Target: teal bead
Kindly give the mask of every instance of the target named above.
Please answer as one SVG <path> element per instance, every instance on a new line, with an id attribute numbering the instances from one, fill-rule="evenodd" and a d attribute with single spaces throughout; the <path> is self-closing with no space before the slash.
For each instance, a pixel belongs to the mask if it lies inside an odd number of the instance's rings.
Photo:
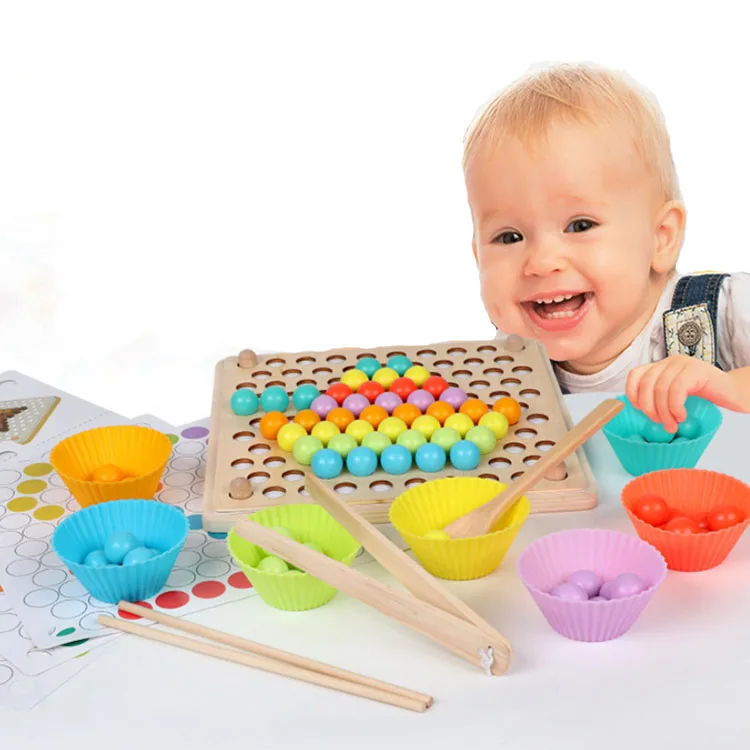
<path id="1" fill-rule="evenodd" d="M 404 376 L 406 372 L 413 364 L 411 360 L 404 355 L 394 355 L 388 359 L 387 366 L 396 371 L 400 376 Z"/>
<path id="2" fill-rule="evenodd" d="M 644 426 L 642 430 L 642 435 L 647 442 L 652 443 L 668 443 L 672 441 L 675 436 L 675 434 L 667 432 L 663 425 L 649 421 Z"/>
<path id="3" fill-rule="evenodd" d="M 285 412 L 289 406 L 290 400 L 288 395 L 284 388 L 280 386 L 270 386 L 263 391 L 260 398 L 260 405 L 263 411 L 268 412 L 276 411 L 281 412 Z"/>
<path id="4" fill-rule="evenodd" d="M 364 477 L 372 475 L 378 467 L 378 457 L 374 450 L 366 447 L 356 447 L 348 454 L 346 463 L 347 469 L 353 476 Z"/>
<path id="5" fill-rule="evenodd" d="M 381 369 L 381 365 L 377 359 L 371 357 L 367 357 L 359 360 L 355 368 L 366 374 L 368 378 L 372 378 L 373 374 L 378 370 Z"/>
<path id="6" fill-rule="evenodd" d="M 444 468 L 447 458 L 446 452 L 440 445 L 433 443 L 426 443 L 416 450 L 415 461 L 420 470 L 428 473 L 432 473 L 440 471 Z"/>
<path id="7" fill-rule="evenodd" d="M 468 440 L 461 440 L 452 447 L 450 451 L 450 457 L 451 463 L 458 471 L 469 471 L 475 469 L 479 464 L 481 456 L 479 447 L 474 443 Z"/>
<path id="8" fill-rule="evenodd" d="M 299 386 L 294 392 L 292 399 L 294 407 L 299 411 L 309 409 L 314 399 L 318 397 L 320 394 L 319 390 L 313 385 L 308 383 Z"/>
<path id="9" fill-rule="evenodd" d="M 412 463 L 412 455 L 409 450 L 400 445 L 392 445 L 384 449 L 380 457 L 381 466 L 386 473 L 394 475 L 398 475 L 406 473 L 411 467 Z"/>
<path id="10" fill-rule="evenodd" d="M 311 467 L 316 476 L 322 479 L 332 479 L 340 475 L 343 468 L 344 463 L 340 454 L 335 451 L 328 448 L 325 448 L 315 453 L 312 459 Z"/>
<path id="11" fill-rule="evenodd" d="M 698 419 L 689 415 L 683 422 L 679 424 L 677 433 L 679 437 L 687 439 L 694 439 L 700 436 L 701 429 L 701 425 Z"/>
<path id="12" fill-rule="evenodd" d="M 151 559 L 156 554 L 154 550 L 144 547 L 138 547 L 129 551 L 125 556 L 122 562 L 123 565 L 128 565 L 136 563 L 144 562 Z"/>
<path id="13" fill-rule="evenodd" d="M 259 403 L 259 399 L 256 393 L 248 388 L 243 388 L 235 391 L 231 398 L 231 408 L 235 415 L 242 416 L 249 416 L 255 413 L 258 409 Z"/>

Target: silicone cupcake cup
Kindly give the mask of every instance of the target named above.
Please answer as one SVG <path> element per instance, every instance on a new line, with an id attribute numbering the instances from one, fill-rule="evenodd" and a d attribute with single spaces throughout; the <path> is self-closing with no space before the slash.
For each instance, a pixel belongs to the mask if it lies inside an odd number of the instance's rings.
<path id="1" fill-rule="evenodd" d="M 166 435 L 154 429 L 132 425 L 97 428 L 76 434 L 58 443 L 50 453 L 50 462 L 81 507 L 87 507 L 98 503 L 121 499 L 136 498 L 153 499 L 172 451 L 172 444 Z M 89 480 L 93 471 L 105 464 L 115 464 L 129 477 L 117 482 L 101 482 Z"/>
<path id="2" fill-rule="evenodd" d="M 441 540 L 425 539 L 424 534 L 429 531 L 442 529 L 457 518 L 487 502 L 504 489 L 506 485 L 489 479 L 466 477 L 457 477 L 427 481 L 408 490 L 396 498 L 389 511 L 390 521 L 409 545 L 424 568 L 437 577 L 450 580 L 468 580 L 483 577 L 497 569 L 530 512 L 530 503 L 527 497 L 523 497 L 499 519 L 491 533 L 477 537 Z"/>
<path id="3" fill-rule="evenodd" d="M 691 468 L 696 465 L 720 427 L 723 420 L 721 412 L 714 404 L 699 397 L 689 396 L 686 402 L 686 408 L 688 415 L 698 420 L 700 427 L 700 435 L 693 439 L 683 439 L 669 443 L 649 443 L 632 437 L 639 435 L 645 424 L 651 421 L 644 413 L 632 406 L 626 396 L 621 395 L 617 398 L 625 403 L 625 408 L 612 420 L 603 426 L 602 430 L 624 469 L 633 476 L 639 476 L 649 472 L 672 468 Z"/>
<path id="4" fill-rule="evenodd" d="M 609 530 L 593 529 L 578 529 L 550 534 L 539 539 L 524 549 L 518 558 L 517 565 L 519 576 L 549 624 L 559 634 L 576 641 L 595 642 L 611 640 L 621 636 L 632 627 L 666 576 L 667 568 L 662 555 L 654 548 L 636 537 Z M 591 570 L 606 581 L 622 573 L 635 573 L 648 583 L 648 588 L 637 595 L 621 599 L 598 601 L 568 601 L 547 593 L 577 570 Z"/>
<path id="5" fill-rule="evenodd" d="M 150 500 L 126 499 L 95 505 L 72 514 L 60 523 L 52 537 L 52 548 L 92 597 L 102 602 L 117 603 L 121 600 L 133 602 L 152 598 L 164 587 L 188 534 L 188 522 L 184 513 L 177 508 Z M 110 535 L 120 531 L 129 531 L 146 547 L 159 550 L 159 554 L 146 561 L 125 565 L 112 565 L 96 568 L 82 564 L 86 555 L 94 549 L 102 549 Z"/>
<path id="6" fill-rule="evenodd" d="M 624 507 L 639 537 L 659 550 L 664 557 L 670 569 L 680 571 L 699 571 L 716 567 L 724 561 L 736 544 L 750 523 L 750 486 L 733 477 L 717 472 L 695 469 L 675 469 L 655 472 L 634 479 L 624 487 L 621 498 Z M 726 529 L 696 534 L 678 534 L 645 523 L 633 513 L 632 507 L 639 498 L 647 494 L 656 494 L 662 496 L 669 506 L 689 516 L 707 513 L 721 506 L 732 505 L 741 509 L 746 515 L 746 521 Z"/>
<path id="7" fill-rule="evenodd" d="M 277 609 L 291 611 L 302 611 L 320 607 L 332 599 L 337 592 L 335 588 L 303 571 L 293 570 L 283 573 L 268 573 L 257 567 L 265 552 L 259 547 L 240 536 L 232 529 L 228 536 L 227 543 L 231 555 L 263 600 Z M 320 546 L 326 555 L 347 565 L 351 564 L 361 549 L 361 545 L 321 507 L 313 504 L 278 505 L 251 514 L 248 518 L 266 527 L 280 526 L 289 530 L 300 543 L 312 542 Z"/>

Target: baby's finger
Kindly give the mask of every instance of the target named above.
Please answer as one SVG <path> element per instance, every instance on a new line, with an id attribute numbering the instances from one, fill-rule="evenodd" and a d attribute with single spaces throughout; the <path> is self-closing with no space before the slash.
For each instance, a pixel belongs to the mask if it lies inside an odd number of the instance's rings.
<path id="1" fill-rule="evenodd" d="M 664 368 L 663 361 L 652 365 L 646 370 L 640 380 L 638 387 L 638 408 L 653 421 L 660 421 L 655 406 L 654 391 L 655 385 L 659 378 Z"/>
<path id="2" fill-rule="evenodd" d="M 638 394 L 640 382 L 644 374 L 652 365 L 642 365 L 635 368 L 629 373 L 626 385 L 626 395 L 628 399 L 636 409 L 640 408 L 638 402 L 639 394 Z"/>
<path id="3" fill-rule="evenodd" d="M 677 425 L 670 409 L 670 394 L 674 378 L 674 366 L 667 366 L 662 368 L 658 380 L 655 382 L 653 391 L 654 407 L 658 420 L 668 432 L 673 433 L 677 431 Z"/>
<path id="4" fill-rule="evenodd" d="M 691 369 L 688 363 L 683 363 L 672 384 L 669 395 L 669 409 L 671 413 L 678 425 L 687 418 L 687 413 L 685 405 L 688 396 L 693 385 L 693 377 L 691 374 Z"/>

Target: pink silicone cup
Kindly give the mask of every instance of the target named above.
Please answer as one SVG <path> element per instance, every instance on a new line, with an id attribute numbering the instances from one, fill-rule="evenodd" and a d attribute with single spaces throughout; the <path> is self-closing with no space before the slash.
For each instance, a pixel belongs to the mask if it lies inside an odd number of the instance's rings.
<path id="1" fill-rule="evenodd" d="M 519 556 L 517 563 L 519 576 L 550 625 L 558 633 L 573 640 L 591 642 L 607 641 L 621 636 L 632 627 L 665 577 L 667 570 L 666 562 L 659 551 L 637 537 L 603 529 L 576 529 L 546 535 L 525 548 Z M 607 601 L 567 601 L 546 593 L 574 572 L 584 569 L 591 570 L 607 581 L 622 573 L 635 573 L 647 582 L 648 588 L 636 596 Z"/>

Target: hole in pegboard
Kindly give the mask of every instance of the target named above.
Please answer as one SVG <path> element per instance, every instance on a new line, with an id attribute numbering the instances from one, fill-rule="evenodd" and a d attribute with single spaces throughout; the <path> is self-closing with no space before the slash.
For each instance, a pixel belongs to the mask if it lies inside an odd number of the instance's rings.
<path id="1" fill-rule="evenodd" d="M 333 374 L 333 370 L 331 368 L 325 367 L 319 367 L 313 370 L 313 375 L 328 375 Z"/>
<path id="2" fill-rule="evenodd" d="M 528 366 L 524 365 L 519 365 L 512 368 L 512 372 L 517 373 L 521 375 L 532 373 L 532 368 Z"/>
<path id="3" fill-rule="evenodd" d="M 512 462 L 508 459 L 503 457 L 497 457 L 489 460 L 489 465 L 494 468 L 502 469 L 506 469 L 511 466 Z"/>
<path id="4" fill-rule="evenodd" d="M 272 373 L 268 371 L 258 371 L 253 373 L 252 372 L 252 377 L 258 380 L 264 380 L 268 379 L 272 377 Z"/>
<path id="5" fill-rule="evenodd" d="M 493 361 L 498 364 L 505 363 L 510 363 L 514 362 L 514 358 L 508 355 L 500 355 L 502 356 L 495 357 Z"/>
<path id="6" fill-rule="evenodd" d="M 467 354 L 467 350 L 462 347 L 453 347 L 447 350 L 447 354 L 450 356 L 458 356 Z"/>
<path id="7" fill-rule="evenodd" d="M 298 493 L 302 496 L 309 497 L 309 493 L 306 489 L 304 485 L 301 485 L 298 489 Z"/>
<path id="8" fill-rule="evenodd" d="M 515 480 L 521 477 L 524 473 L 523 471 L 519 471 L 512 474 L 511 475 L 511 480 Z"/>
<path id="9" fill-rule="evenodd" d="M 261 421 L 260 417 L 253 419 L 249 421 L 249 426 L 258 429 L 260 425 Z"/>
<path id="10" fill-rule="evenodd" d="M 437 354 L 434 350 L 428 349 L 424 349 L 417 352 L 417 356 L 421 358 L 431 358 L 437 356 Z"/>
<path id="11" fill-rule="evenodd" d="M 494 399 L 498 399 L 504 397 L 510 397 L 510 393 L 507 391 L 494 391 L 490 393 L 490 398 Z"/>
<path id="12" fill-rule="evenodd" d="M 270 468 L 276 468 L 282 466 L 286 464 L 286 460 L 282 457 L 278 456 L 271 456 L 263 461 L 264 465 Z"/>
<path id="13" fill-rule="evenodd" d="M 282 478 L 286 480 L 291 482 L 303 480 L 305 476 L 304 473 L 298 470 L 291 470 L 282 474 Z"/>
<path id="14" fill-rule="evenodd" d="M 391 351 L 386 355 L 388 358 L 396 356 L 406 356 L 405 352 L 401 351 Z"/>
<path id="15" fill-rule="evenodd" d="M 567 478 L 568 474 L 566 466 L 565 466 L 564 462 L 554 467 L 545 475 L 545 479 L 552 481 L 561 481 Z"/>
<path id="16" fill-rule="evenodd" d="M 528 388 L 520 391 L 519 395 L 525 398 L 531 399 L 540 396 L 540 391 L 530 388 Z"/>
<path id="17" fill-rule="evenodd" d="M 248 431 L 241 431 L 233 434 L 233 439 L 238 442 L 248 442 L 252 441 L 255 437 L 255 433 Z"/>
<path id="18" fill-rule="evenodd" d="M 254 463 L 251 459 L 247 458 L 242 458 L 231 462 L 231 467 L 239 471 L 244 471 L 253 467 Z"/>
<path id="19" fill-rule="evenodd" d="M 367 358 L 377 359 L 376 355 L 374 353 L 368 352 L 365 352 L 358 354 L 356 358 L 357 360 L 361 360 Z"/>
<path id="20" fill-rule="evenodd" d="M 521 443 L 517 442 L 510 442 L 504 445 L 504 451 L 511 453 L 519 453 L 525 451 L 526 449 L 525 445 Z"/>
<path id="21" fill-rule="evenodd" d="M 500 480 L 498 476 L 494 474 L 488 473 L 483 473 L 485 474 L 480 474 L 479 477 L 483 479 L 487 479 L 500 482 Z"/>
<path id="22" fill-rule="evenodd" d="M 296 378 L 302 375 L 302 371 L 298 369 L 287 369 L 282 371 L 282 376 L 290 378 Z"/>
<path id="23" fill-rule="evenodd" d="M 335 377 L 328 379 L 327 384 L 330 386 L 336 384 L 340 382 L 340 379 Z"/>
<path id="24" fill-rule="evenodd" d="M 266 497 L 273 498 L 277 498 L 282 497 L 286 495 L 286 491 L 283 487 L 277 486 L 273 486 L 264 489 L 262 494 Z"/>
<path id="25" fill-rule="evenodd" d="M 260 455 L 270 452 L 270 446 L 266 444 L 262 443 L 257 443 L 250 447 L 249 450 L 250 453 Z"/>
<path id="26" fill-rule="evenodd" d="M 348 365 L 343 367 L 342 372 L 344 372 L 344 373 L 352 370 L 356 368 L 355 367 L 354 365 Z"/>
<path id="27" fill-rule="evenodd" d="M 415 477 L 410 479 L 405 482 L 405 487 L 409 488 L 423 484 L 426 480 L 420 477 Z"/>
<path id="28" fill-rule="evenodd" d="M 333 364 L 339 364 L 344 362 L 347 360 L 343 355 L 337 354 L 327 357 L 326 360 L 327 362 Z"/>
<path id="29" fill-rule="evenodd" d="M 248 475 L 248 479 L 251 483 L 256 484 L 260 484 L 264 483 L 270 479 L 270 475 L 266 472 L 258 471 L 259 472 L 254 472 Z"/>
<path id="30" fill-rule="evenodd" d="M 317 385 L 316 381 L 312 379 L 304 379 L 299 381 L 298 385 L 305 385 L 307 384 L 315 386 Z"/>
<path id="31" fill-rule="evenodd" d="M 249 389 L 256 390 L 257 388 L 256 384 L 249 382 L 245 382 L 241 383 L 236 386 L 236 390 L 247 389 Z"/>
<path id="32" fill-rule="evenodd" d="M 534 437 L 538 434 L 536 430 L 528 427 L 522 427 L 524 428 L 517 429 L 514 434 L 521 439 L 529 439 Z"/>
<path id="33" fill-rule="evenodd" d="M 459 385 L 457 382 L 453 381 L 447 381 L 449 386 L 452 387 L 456 388 L 460 386 Z"/>
<path id="34" fill-rule="evenodd" d="M 486 381 L 480 380 L 475 380 L 470 383 L 469 386 L 478 390 L 483 390 L 489 387 L 490 383 Z"/>
<path id="35" fill-rule="evenodd" d="M 446 360 L 442 359 L 434 361 L 434 367 L 438 368 L 443 369 L 449 368 L 453 366 L 453 362 L 450 360 Z"/>
<path id="36" fill-rule="evenodd" d="M 469 367 L 479 367 L 484 364 L 484 360 L 475 357 L 471 357 L 464 360 L 464 364 Z"/>
<path id="37" fill-rule="evenodd" d="M 338 484 L 334 486 L 335 491 L 340 494 L 351 494 L 356 492 L 357 488 L 356 484 L 349 482 L 344 482 Z"/>
<path id="38" fill-rule="evenodd" d="M 280 367 L 286 364 L 285 360 L 281 358 L 276 357 L 265 361 L 265 364 L 271 367 Z"/>
<path id="39" fill-rule="evenodd" d="M 522 401 L 518 403 L 520 404 L 519 405 L 522 411 L 522 412 L 527 411 L 528 411 L 529 407 L 530 406 L 526 403 Z"/>
<path id="40" fill-rule="evenodd" d="M 531 466 L 535 464 L 541 457 L 542 456 L 536 455 L 531 455 L 529 456 L 528 456 L 523 459 L 523 463 L 527 465 L 527 466 Z"/>
<path id="41" fill-rule="evenodd" d="M 316 360 L 314 357 L 308 355 L 300 357 L 296 361 L 296 363 L 302 365 L 310 365 L 315 364 Z"/>
<path id="42" fill-rule="evenodd" d="M 492 367 L 484 369 L 483 374 L 484 374 L 490 377 L 498 377 L 504 374 L 504 370 L 498 367 Z"/>
<path id="43" fill-rule="evenodd" d="M 501 379 L 501 385 L 514 387 L 520 385 L 521 383 L 520 379 L 512 377 L 508 378 Z"/>
<path id="44" fill-rule="evenodd" d="M 393 489 L 393 485 L 390 481 L 386 480 L 378 480 L 370 484 L 370 489 L 376 492 L 386 492 Z"/>
<path id="45" fill-rule="evenodd" d="M 549 417 L 547 415 L 539 413 L 535 413 L 527 416 L 527 422 L 534 424 L 541 424 L 549 421 Z"/>
<path id="46" fill-rule="evenodd" d="M 274 381 L 269 381 L 266 385 L 266 387 L 278 386 L 284 388 L 286 388 L 286 383 L 282 381 L 278 380 L 272 380 Z"/>
<path id="47" fill-rule="evenodd" d="M 543 440 L 536 443 L 535 446 L 538 449 L 542 451 L 547 451 L 555 445 L 554 441 L 547 440 Z"/>
<path id="48" fill-rule="evenodd" d="M 468 370 L 457 370 L 452 373 L 458 379 L 465 379 L 471 377 L 472 373 Z"/>
<path id="49" fill-rule="evenodd" d="M 483 345 L 479 347 L 478 347 L 477 351 L 480 353 L 490 353 L 498 351 L 496 350 L 498 349 L 494 346 L 490 345 Z"/>

